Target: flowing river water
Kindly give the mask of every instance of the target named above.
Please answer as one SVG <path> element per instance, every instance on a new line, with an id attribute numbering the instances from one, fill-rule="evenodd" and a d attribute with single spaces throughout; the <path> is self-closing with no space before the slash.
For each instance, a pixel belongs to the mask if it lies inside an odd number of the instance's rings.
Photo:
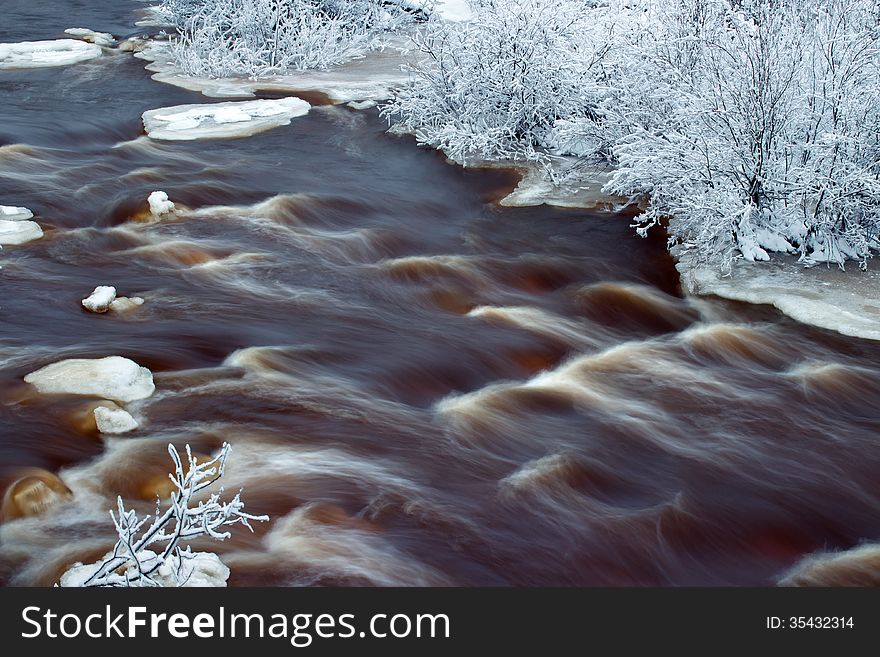
<path id="1" fill-rule="evenodd" d="M 197 544 L 218 552 L 232 570 L 230 585 L 771 585 L 804 556 L 819 550 L 846 550 L 880 537 L 880 345 L 797 324 L 769 307 L 683 298 L 661 234 L 642 240 L 629 227 L 632 214 L 548 208 L 503 208 L 496 202 L 518 182 L 513 171 L 462 169 L 405 137 L 390 136 L 375 112 L 324 105 L 286 126 L 244 139 L 163 143 L 144 137 L 140 116 L 146 109 L 209 100 L 153 80 L 131 53 L 115 53 L 71 67 L 0 71 L 0 203 L 30 207 L 46 232 L 44 239 L 0 251 L 0 487 L 37 468 L 58 473 L 75 496 L 44 514 L 0 525 L 0 582 L 50 585 L 71 562 L 100 557 L 115 540 L 107 512 L 118 493 L 142 512 L 151 510 L 158 480 L 168 471 L 168 442 L 210 454 L 226 440 L 234 446 L 224 484 L 243 493 L 249 511 L 272 516 L 252 534 L 240 527 L 228 542 Z M 80 421 L 88 399 L 37 394 L 21 380 L 28 373 L 63 358 L 123 355 L 154 371 L 157 391 L 134 407 L 143 427 L 121 438 L 103 438 Z M 133 26 L 135 4 L 116 0 L 51 2 L 4 0 L 0 42 L 62 37 L 63 28 L 83 26 L 125 37 L 149 30 Z M 147 300 L 139 310 L 120 316 L 90 314 L 79 303 L 98 284 Z M 144 223 L 146 196 L 157 189 L 190 210 L 174 220 Z"/>

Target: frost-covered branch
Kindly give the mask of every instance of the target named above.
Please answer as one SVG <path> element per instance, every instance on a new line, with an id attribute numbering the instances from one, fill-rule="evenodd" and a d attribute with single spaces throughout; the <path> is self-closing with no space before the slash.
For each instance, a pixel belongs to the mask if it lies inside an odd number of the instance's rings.
<path id="1" fill-rule="evenodd" d="M 410 68 L 411 82 L 397 93 L 395 100 L 384 108 L 384 115 L 404 129 L 415 133 L 420 142 L 443 149 L 451 158 L 462 161 L 469 157 L 538 160 L 547 160 L 546 147 L 553 145 L 555 123 L 560 120 L 592 117 L 597 96 L 597 81 L 603 77 L 603 62 L 610 46 L 610 24 L 576 0 L 473 0 L 474 18 L 466 22 L 431 21 L 414 41 L 419 60 Z"/>
<path id="2" fill-rule="evenodd" d="M 329 68 L 385 45 L 386 35 L 427 17 L 433 0 L 165 0 L 161 9 L 179 32 L 174 41 L 176 62 L 186 74 L 216 77 L 242 76 L 262 77 L 290 70 L 319 69 Z"/>
<path id="3" fill-rule="evenodd" d="M 120 496 L 117 500 L 117 511 L 110 513 L 119 538 L 112 551 L 100 562 L 88 566 L 76 565 L 62 577 L 62 586 L 109 587 L 132 586 L 184 586 L 193 575 L 199 562 L 220 561 L 210 553 L 192 553 L 183 543 L 205 536 L 222 541 L 231 535 L 227 527 L 240 524 L 253 531 L 250 521 L 268 521 L 268 516 L 254 516 L 246 513 L 239 492 L 229 501 L 221 502 L 222 488 L 202 501 L 195 502 L 195 497 L 223 475 L 226 461 L 231 448 L 225 443 L 217 456 L 199 464 L 186 445 L 186 465 L 175 447 L 169 443 L 168 450 L 174 463 L 174 473 L 168 475 L 175 487 L 169 499 L 169 506 L 163 513 L 158 505 L 155 514 L 141 517 L 136 511 L 126 509 Z"/>

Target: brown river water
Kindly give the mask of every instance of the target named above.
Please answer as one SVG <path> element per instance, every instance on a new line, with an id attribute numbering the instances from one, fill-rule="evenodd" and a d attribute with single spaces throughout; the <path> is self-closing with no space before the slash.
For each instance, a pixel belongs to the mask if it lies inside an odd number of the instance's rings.
<path id="1" fill-rule="evenodd" d="M 462 170 L 408 138 L 389 136 L 375 112 L 323 106 L 283 127 L 253 137 L 226 141 L 158 142 L 144 137 L 139 116 L 148 109 L 209 99 L 150 80 L 142 61 L 122 52 L 66 68 L 0 72 L 0 203 L 30 207 L 47 233 L 42 240 L 0 251 L 0 488 L 37 468 L 58 473 L 75 497 L 43 514 L 0 524 L 0 583 L 49 586 L 69 563 L 100 557 L 115 540 L 107 512 L 118 493 L 142 512 L 151 510 L 157 482 L 169 468 L 168 442 L 208 454 L 227 440 L 234 447 L 224 485 L 242 493 L 250 511 L 272 516 L 252 534 L 240 528 L 225 542 L 196 545 L 217 551 L 232 569 L 231 585 L 772 585 L 808 553 L 850 549 L 880 537 L 880 345 L 804 326 L 768 308 L 708 299 L 683 299 L 661 234 L 642 240 L 628 227 L 633 214 L 498 206 L 519 179 L 512 171 Z M 37 395 L 21 379 L 54 360 L 123 355 L 154 371 L 157 391 L 134 407 L 143 427 L 123 437 L 102 439 L 81 421 L 87 398 Z M 84 26 L 126 37 L 152 28 L 134 28 L 136 2 L 4 0 L 0 42 L 59 37 L 65 27 Z M 79 301 L 104 283 L 147 300 L 143 308 L 124 316 L 89 314 Z M 156 189 L 190 210 L 172 221 L 143 223 L 147 196 Z M 844 583 L 831 569 L 823 583 Z"/>

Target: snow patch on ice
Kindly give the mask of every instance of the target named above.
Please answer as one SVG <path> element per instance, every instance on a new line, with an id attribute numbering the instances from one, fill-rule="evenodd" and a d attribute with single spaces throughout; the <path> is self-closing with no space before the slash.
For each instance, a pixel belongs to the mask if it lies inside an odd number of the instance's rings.
<path id="1" fill-rule="evenodd" d="M 0 69 L 33 68 L 63 66 L 90 60 L 101 56 L 102 52 L 101 48 L 97 45 L 73 39 L 51 40 L 0 44 Z"/>
<path id="2" fill-rule="evenodd" d="M 0 205 L 0 219 L 15 221 L 31 219 L 34 215 L 29 209 L 22 207 Z"/>
<path id="3" fill-rule="evenodd" d="M 259 91 L 290 93 L 316 91 L 327 95 L 331 102 L 339 104 L 366 101 L 380 102 L 392 98 L 393 89 L 407 82 L 409 76 L 401 67 L 411 60 L 398 49 L 406 45 L 404 38 L 396 41 L 392 39 L 389 47 L 384 50 L 371 52 L 364 56 L 328 70 L 292 71 L 286 74 L 263 79 L 229 78 L 211 78 L 185 75 L 174 63 L 169 42 L 152 41 L 135 56 L 150 62 L 145 68 L 155 74 L 151 77 L 157 81 L 201 93 L 207 97 L 220 98 L 243 98 L 252 97 Z"/>
<path id="4" fill-rule="evenodd" d="M 29 209 L 22 207 L 0 205 L 0 245 L 17 245 L 26 243 L 43 237 L 43 232 L 38 223 L 29 220 L 34 216 Z"/>
<path id="5" fill-rule="evenodd" d="M 64 30 L 65 33 L 83 40 L 84 41 L 103 47 L 113 47 L 117 42 L 113 35 L 108 33 L 99 32 L 86 28 L 69 28 Z"/>
<path id="6" fill-rule="evenodd" d="M 176 587 L 179 576 L 183 587 L 225 587 L 230 573 L 229 569 L 216 554 L 208 552 L 185 552 L 183 559 L 179 559 L 175 554 L 169 555 L 158 569 L 150 576 L 159 585 L 165 587 Z M 74 564 L 62 575 L 59 583 L 61 587 L 82 587 L 85 583 L 100 567 L 104 561 L 112 557 L 112 553 L 108 553 L 101 561 L 86 565 L 79 563 Z M 160 556 L 149 550 L 145 550 L 139 553 L 139 562 L 149 568 Z M 126 568 L 134 569 L 136 564 L 130 563 Z M 178 569 L 180 574 L 176 577 Z"/>
<path id="7" fill-rule="evenodd" d="M 94 396 L 124 403 L 149 397 L 155 390 L 152 374 L 149 370 L 126 358 L 114 356 L 97 359 L 68 359 L 51 364 L 25 376 L 24 381 L 35 386 L 38 391 L 45 394 L 66 394 Z"/>
<path id="8" fill-rule="evenodd" d="M 253 135 L 273 128 L 289 124 L 292 118 L 307 114 L 311 108 L 310 104 L 299 98 L 290 97 L 274 100 L 260 100 L 197 105 L 184 105 L 147 111 L 143 115 L 143 122 L 148 135 L 152 138 L 166 140 L 186 140 L 241 137 Z"/>
<path id="9" fill-rule="evenodd" d="M 729 275 L 723 275 L 716 267 L 701 265 L 690 255 L 680 256 L 677 266 L 684 291 L 694 295 L 712 295 L 749 303 L 771 305 L 798 321 L 859 338 L 880 340 L 880 271 L 860 272 L 855 266 L 843 272 L 836 267 L 806 268 L 793 257 L 778 255 L 768 262 L 756 263 L 736 263 Z"/>
<path id="10" fill-rule="evenodd" d="M 625 199 L 612 196 L 601 190 L 610 178 L 611 172 L 605 167 L 597 167 L 593 170 L 587 170 L 572 158 L 558 158 L 549 165 L 549 170 L 539 164 L 517 162 L 512 164 L 523 171 L 523 176 L 516 189 L 501 200 L 500 205 L 508 207 L 532 207 L 544 204 L 559 207 L 593 209 L 604 209 L 625 204 Z M 491 166 L 499 167 L 512 166 L 509 162 L 492 162 Z M 570 168 L 575 166 L 579 167 L 576 177 L 568 176 Z"/>
<path id="11" fill-rule="evenodd" d="M 456 22 L 470 20 L 473 16 L 473 10 L 470 4 L 469 0 L 437 0 L 433 11 L 440 17 L 446 20 Z"/>

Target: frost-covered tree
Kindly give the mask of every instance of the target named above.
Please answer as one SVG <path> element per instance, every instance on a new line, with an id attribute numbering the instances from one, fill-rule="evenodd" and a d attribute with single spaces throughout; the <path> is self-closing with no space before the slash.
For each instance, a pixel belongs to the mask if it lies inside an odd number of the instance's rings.
<path id="1" fill-rule="evenodd" d="M 410 69 L 411 80 L 382 111 L 392 122 L 416 135 L 420 142 L 442 149 L 455 160 L 465 160 L 469 157 L 540 160 L 547 158 L 546 147 L 553 147 L 557 120 L 592 117 L 596 100 L 597 81 L 603 77 L 602 64 L 610 46 L 610 23 L 599 19 L 600 13 L 588 11 L 590 4 L 580 0 L 472 0 L 474 18 L 465 22 L 432 21 L 414 40 L 419 59 Z"/>
<path id="2" fill-rule="evenodd" d="M 878 0 L 607 0 L 601 4 L 577 0 L 475 0 L 474 19 L 464 23 L 433 22 L 415 42 L 421 58 L 411 69 L 411 81 L 384 110 L 389 119 L 424 143 L 443 149 L 454 159 L 485 158 L 546 160 L 552 152 L 610 159 L 616 170 L 606 190 L 645 202 L 639 231 L 667 222 L 672 241 L 712 262 L 728 267 L 734 259 L 765 260 L 771 251 L 798 253 L 804 263 L 858 261 L 862 267 L 880 246 L 880 149 L 880 13 Z"/>
<path id="3" fill-rule="evenodd" d="M 186 74 L 216 77 L 237 76 L 259 77 L 277 74 L 286 70 L 321 69 L 336 65 L 384 45 L 386 34 L 426 17 L 430 6 L 426 0 L 165 0 L 161 8 L 178 31 L 174 44 L 177 63 Z"/>
<path id="4" fill-rule="evenodd" d="M 729 265 L 735 256 L 766 261 L 769 251 L 798 252 L 805 263 L 859 261 L 861 266 L 880 245 L 880 195 L 878 145 L 880 100 L 878 6 L 876 0 L 667 0 L 634 6 L 629 38 L 616 41 L 616 63 L 596 122 L 569 121 L 562 132 L 609 143 L 617 170 L 607 189 L 615 194 L 642 196 L 648 204 L 640 231 L 668 218 L 671 237 L 703 259 Z"/>
<path id="5" fill-rule="evenodd" d="M 202 585 L 225 585 L 228 570 L 213 553 L 193 553 L 186 543 L 204 536 L 223 541 L 231 535 L 226 527 L 240 523 L 251 530 L 250 521 L 267 521 L 269 517 L 246 514 L 240 492 L 227 502 L 221 502 L 222 489 L 197 502 L 196 497 L 223 475 L 230 447 L 225 443 L 216 457 L 199 464 L 186 445 L 186 468 L 175 446 L 169 444 L 168 449 L 174 463 L 174 474 L 169 476 L 176 489 L 171 494 L 168 508 L 163 512 L 158 505 L 155 514 L 141 516 L 135 511 L 125 509 L 121 496 L 117 500 L 117 513 L 109 512 L 119 538 L 112 551 L 97 563 L 88 565 L 76 564 L 61 577 L 61 586 L 100 587 L 136 587 Z"/>

